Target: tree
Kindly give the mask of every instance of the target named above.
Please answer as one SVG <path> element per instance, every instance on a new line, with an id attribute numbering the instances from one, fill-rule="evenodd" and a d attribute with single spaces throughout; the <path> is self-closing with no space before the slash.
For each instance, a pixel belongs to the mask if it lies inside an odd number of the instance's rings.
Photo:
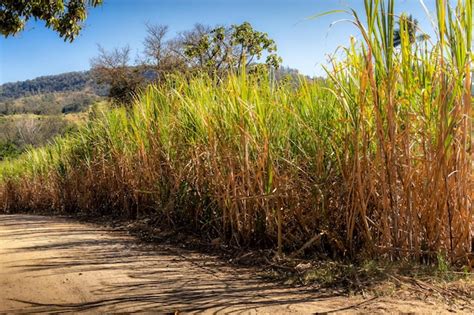
<path id="1" fill-rule="evenodd" d="M 122 48 L 117 48 L 111 51 L 107 51 L 99 45 L 99 56 L 91 60 L 92 73 L 98 84 L 107 84 L 109 87 L 109 97 L 121 103 L 126 104 L 130 102 L 134 95 L 144 82 L 144 75 L 141 67 L 133 66 L 130 63 L 130 47 L 126 46 Z"/>
<path id="2" fill-rule="evenodd" d="M 175 71 L 184 71 L 185 67 L 183 57 L 175 52 L 180 49 L 177 49 L 176 42 L 172 40 L 166 40 L 166 36 L 168 32 L 168 26 L 162 25 L 154 25 L 146 24 L 147 34 L 144 41 L 144 52 L 145 59 L 143 63 L 147 68 L 151 68 L 155 73 L 158 78 L 163 73 L 167 73 Z"/>
<path id="3" fill-rule="evenodd" d="M 41 20 L 45 21 L 47 27 L 53 29 L 65 40 L 73 41 L 82 28 L 82 22 L 86 19 L 88 7 L 95 7 L 101 4 L 103 0 L 57 0 L 53 1 L 49 0 L 1 0 L 0 7 L 0 31 L 3 36 L 7 37 L 15 34 L 23 30 L 29 19 Z"/>
<path id="4" fill-rule="evenodd" d="M 267 53 L 266 64 L 277 69 L 282 59 L 275 54 L 277 48 L 275 42 L 269 38 L 268 34 L 254 30 L 250 23 L 245 22 L 239 25 L 233 25 L 229 27 L 220 26 L 213 29 L 209 27 L 197 24 L 192 31 L 181 34 L 181 42 L 183 49 L 183 53 L 187 60 L 188 64 L 204 69 L 211 73 L 224 71 L 231 69 L 239 69 L 244 65 L 248 67 L 261 58 L 263 53 Z"/>
<path id="5" fill-rule="evenodd" d="M 144 41 L 144 53 L 148 58 L 148 62 L 152 63 L 157 66 L 158 66 L 162 63 L 164 58 L 167 54 L 167 49 L 166 45 L 165 38 L 168 32 L 168 26 L 164 25 L 156 25 L 146 24 L 147 31 L 147 35 Z"/>
<path id="6" fill-rule="evenodd" d="M 206 45 L 208 36 L 212 33 L 213 28 L 202 24 L 199 23 L 195 24 L 193 29 L 179 33 L 176 37 L 168 42 L 170 49 L 174 54 L 176 56 L 184 61 L 189 68 L 204 68 L 206 61 L 209 57 L 205 55 L 205 50 L 209 48 L 204 46 Z"/>
<path id="7" fill-rule="evenodd" d="M 238 67 L 240 67 L 245 61 L 249 66 L 255 58 L 260 59 L 264 51 L 268 52 L 269 54 L 266 59 L 267 65 L 277 68 L 281 62 L 281 58 L 274 53 L 277 49 L 275 42 L 269 38 L 267 33 L 259 32 L 254 30 L 250 23 L 246 22 L 240 25 L 232 25 L 231 41 L 231 45 L 237 48 L 238 57 L 236 56 L 233 58 L 237 57 Z"/>

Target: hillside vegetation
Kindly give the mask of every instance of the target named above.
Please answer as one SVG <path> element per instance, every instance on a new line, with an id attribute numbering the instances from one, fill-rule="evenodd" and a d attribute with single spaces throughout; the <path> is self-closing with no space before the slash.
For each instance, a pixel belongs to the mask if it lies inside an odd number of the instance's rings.
<path id="1" fill-rule="evenodd" d="M 78 112 L 85 111 L 90 105 L 106 96 L 108 92 L 107 87 L 96 84 L 89 71 L 85 72 L 73 72 L 56 75 L 39 77 L 35 79 L 11 83 L 6 83 L 0 86 L 0 115 L 30 114 L 45 115 L 55 115 L 63 113 Z"/>
<path id="2" fill-rule="evenodd" d="M 79 126 L 87 119 L 87 114 L 73 114 L 65 116 L 61 115 L 49 115 L 45 116 L 41 115 L 25 114 L 21 115 L 12 115 L 0 117 L 0 161 L 9 158 L 15 158 L 29 149 L 46 145 L 52 141 L 55 137 L 63 136 L 77 130 Z"/>
<path id="3" fill-rule="evenodd" d="M 15 99 L 22 97 L 41 94 L 57 92 L 89 91 L 90 92 L 97 95 L 106 95 L 107 92 L 105 88 L 95 84 L 89 71 L 83 72 L 72 72 L 55 75 L 43 76 L 30 80 L 2 84 L 0 87 L 0 102 Z"/>
<path id="4" fill-rule="evenodd" d="M 393 1 L 366 1 L 367 25 L 363 25 L 356 12 L 352 12 L 353 23 L 360 29 L 362 41 L 353 40 L 340 61 L 334 60 L 326 81 L 302 80 L 298 86 L 260 73 L 249 75 L 245 70 L 219 78 L 200 72 L 191 77 L 171 75 L 157 85 L 151 85 L 129 107 L 94 112 L 95 118 L 77 132 L 56 141 L 53 145 L 31 151 L 17 160 L 0 164 L 0 209 L 6 212 L 21 211 L 53 211 L 59 213 L 83 213 L 134 218 L 149 217 L 167 227 L 186 229 L 206 238 L 237 246 L 258 246 L 275 248 L 279 252 L 308 252 L 341 257 L 383 257 L 391 259 L 407 258 L 428 261 L 443 257 L 454 263 L 467 264 L 471 248 L 472 214 L 472 183 L 470 159 L 471 59 L 470 46 L 472 38 L 472 1 L 459 1 L 455 12 L 439 5 L 437 15 L 437 38 L 432 38 L 433 44 L 412 41 L 405 20 L 400 21 L 400 47 L 394 48 L 396 20 Z"/>
<path id="5" fill-rule="evenodd" d="M 0 103 L 0 115 L 16 115 L 23 114 L 46 115 L 54 115 L 74 113 L 85 112 L 95 103 L 103 99 L 102 98 L 94 94 L 87 92 L 58 92 L 50 93 L 26 96 Z"/>
<path id="6" fill-rule="evenodd" d="M 108 88 L 96 84 L 89 72 L 71 72 L 57 75 L 40 77 L 35 79 L 12 83 L 7 83 L 0 86 L 0 160 L 16 157 L 30 148 L 46 145 L 55 137 L 63 135 L 77 129 L 77 122 L 82 120 L 86 117 L 86 113 L 92 105 L 101 101 L 108 92 Z"/>

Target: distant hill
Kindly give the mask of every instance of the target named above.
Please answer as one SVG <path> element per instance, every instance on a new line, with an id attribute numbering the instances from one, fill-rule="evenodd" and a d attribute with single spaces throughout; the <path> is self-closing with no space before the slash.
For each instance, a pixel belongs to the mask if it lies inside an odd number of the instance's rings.
<path id="1" fill-rule="evenodd" d="M 31 80 L 10 83 L 6 83 L 0 86 L 0 115 L 23 114 L 36 114 L 47 115 L 83 111 L 90 105 L 96 101 L 107 95 L 108 91 L 107 87 L 98 85 L 93 80 L 89 71 L 83 72 L 72 72 L 55 75 L 39 77 Z"/>
<path id="2" fill-rule="evenodd" d="M 106 96 L 108 91 L 106 87 L 95 84 L 89 71 L 85 71 L 83 72 L 71 72 L 55 75 L 37 77 L 37 78 L 30 80 L 7 83 L 0 85 L 0 102 L 1 102 L 27 96 L 49 93 L 56 92 L 63 92 L 86 91 L 101 96 Z"/>

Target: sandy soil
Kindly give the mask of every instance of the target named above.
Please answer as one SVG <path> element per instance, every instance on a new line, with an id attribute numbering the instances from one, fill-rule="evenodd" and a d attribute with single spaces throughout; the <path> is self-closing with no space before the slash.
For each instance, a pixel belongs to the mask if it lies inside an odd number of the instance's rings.
<path id="1" fill-rule="evenodd" d="M 329 292 L 299 288 L 291 288 L 259 279 L 252 270 L 232 267 L 214 257 L 166 245 L 141 244 L 130 236 L 88 224 L 77 223 L 68 219 L 26 215 L 0 216 L 0 313 L 60 313 L 75 312 L 96 313 L 111 312 L 208 313 L 280 314 L 285 313 L 394 313 L 403 312 L 432 313 L 463 312 L 461 309 L 438 302 L 406 299 L 397 300 L 393 297 L 348 297 Z"/>

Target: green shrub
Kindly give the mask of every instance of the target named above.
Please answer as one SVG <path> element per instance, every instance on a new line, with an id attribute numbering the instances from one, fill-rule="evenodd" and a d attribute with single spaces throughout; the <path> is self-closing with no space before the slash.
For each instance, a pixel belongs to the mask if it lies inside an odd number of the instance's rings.
<path id="1" fill-rule="evenodd" d="M 19 147 L 13 142 L 9 140 L 5 141 L 0 141 L 0 161 L 7 159 L 10 159 L 18 157 L 21 153 L 21 151 Z"/>

